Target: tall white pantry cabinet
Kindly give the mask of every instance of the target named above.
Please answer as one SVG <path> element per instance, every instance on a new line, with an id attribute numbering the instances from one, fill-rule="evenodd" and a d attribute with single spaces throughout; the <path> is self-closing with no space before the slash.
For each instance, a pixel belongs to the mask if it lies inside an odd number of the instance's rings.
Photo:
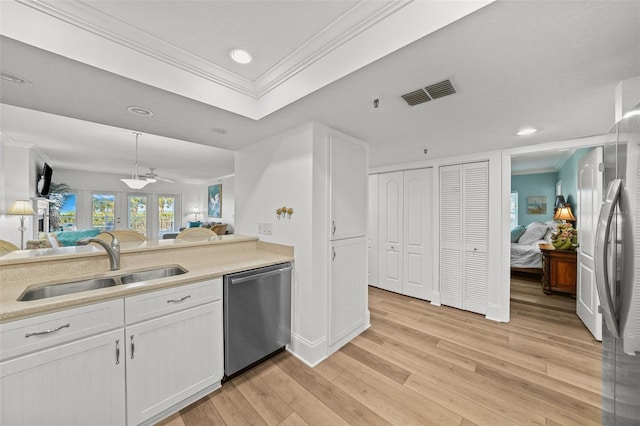
<path id="1" fill-rule="evenodd" d="M 369 284 L 384 289 L 418 298 L 483 314 L 487 314 L 488 266 L 489 193 L 489 161 L 467 163 L 370 175 L 370 193 L 375 195 L 376 201 L 370 203 Z M 437 277 L 434 271 L 436 265 L 438 270 Z"/>
<path id="2" fill-rule="evenodd" d="M 367 241 L 367 189 L 368 185 L 367 168 L 367 152 L 365 144 L 335 132 L 329 132 L 330 223 L 330 260 L 329 311 L 329 353 L 332 353 L 362 330 L 367 324 L 367 293 L 366 289 Z"/>

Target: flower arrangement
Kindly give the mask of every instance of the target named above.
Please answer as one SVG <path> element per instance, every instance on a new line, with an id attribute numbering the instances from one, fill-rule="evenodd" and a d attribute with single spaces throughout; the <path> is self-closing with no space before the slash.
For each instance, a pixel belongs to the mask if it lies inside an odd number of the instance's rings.
<path id="1" fill-rule="evenodd" d="M 566 250 L 575 248 L 577 245 L 577 230 L 569 223 L 560 223 L 557 227 L 556 231 L 552 232 L 551 239 L 553 246 L 557 249 Z"/>

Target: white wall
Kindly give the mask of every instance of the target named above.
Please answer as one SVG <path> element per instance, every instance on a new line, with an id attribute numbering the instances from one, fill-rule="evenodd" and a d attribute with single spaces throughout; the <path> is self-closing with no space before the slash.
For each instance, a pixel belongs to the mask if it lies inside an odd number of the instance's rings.
<path id="1" fill-rule="evenodd" d="M 320 345 L 326 333 L 323 323 L 317 318 L 325 318 L 326 303 L 324 295 L 314 292 L 313 224 L 313 160 L 313 124 L 308 124 L 272 138 L 265 140 L 236 152 L 235 159 L 235 175 L 236 233 L 258 235 L 258 224 L 269 224 L 272 228 L 272 235 L 259 234 L 261 240 L 294 246 L 295 255 L 295 270 L 293 288 L 292 324 L 293 346 L 297 340 L 302 340 L 309 346 Z M 295 208 L 291 219 L 276 220 L 276 210 L 283 206 Z"/>

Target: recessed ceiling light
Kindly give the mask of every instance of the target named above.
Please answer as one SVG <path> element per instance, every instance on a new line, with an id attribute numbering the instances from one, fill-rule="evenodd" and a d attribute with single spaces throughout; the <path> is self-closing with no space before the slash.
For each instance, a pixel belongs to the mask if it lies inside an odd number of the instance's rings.
<path id="1" fill-rule="evenodd" d="M 4 72 L 0 73 L 0 79 L 8 82 L 20 84 L 27 84 L 31 85 L 32 84 L 30 81 L 8 73 Z"/>
<path id="2" fill-rule="evenodd" d="M 247 64 L 251 62 L 252 61 L 252 57 L 250 53 L 243 49 L 238 48 L 234 48 L 229 51 L 229 55 L 231 59 L 238 63 L 243 64 Z"/>
<path id="3" fill-rule="evenodd" d="M 227 130 L 223 128 L 211 128 L 212 131 L 216 133 L 221 134 L 223 135 L 227 133 Z"/>
<path id="4" fill-rule="evenodd" d="M 140 107 L 136 106 L 129 106 L 127 109 L 129 112 L 135 115 L 142 116 L 147 116 L 145 117 L 153 116 L 153 112 L 145 108 Z"/>
<path id="5" fill-rule="evenodd" d="M 531 128 L 526 128 L 521 130 L 516 133 L 519 136 L 524 136 L 533 134 L 539 131 L 537 130 L 539 129 Z"/>
<path id="6" fill-rule="evenodd" d="M 634 116 L 640 115 L 640 108 L 639 108 L 628 111 L 625 115 L 624 113 L 623 119 L 625 119 Z"/>

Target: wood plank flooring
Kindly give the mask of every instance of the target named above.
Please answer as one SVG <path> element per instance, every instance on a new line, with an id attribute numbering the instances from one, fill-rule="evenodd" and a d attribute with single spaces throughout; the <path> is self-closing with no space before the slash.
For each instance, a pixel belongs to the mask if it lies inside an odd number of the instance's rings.
<path id="1" fill-rule="evenodd" d="M 600 425 L 601 348 L 575 315 L 575 300 L 565 296 L 544 296 L 539 283 L 522 279 L 512 279 L 511 321 L 506 324 L 486 320 L 483 316 L 406 297 L 374 288 L 368 289 L 372 327 L 312 370 L 289 353 L 283 352 L 252 370 L 224 384 L 221 388 L 159 424 L 166 426 L 233 425 L 493 425 Z"/>

